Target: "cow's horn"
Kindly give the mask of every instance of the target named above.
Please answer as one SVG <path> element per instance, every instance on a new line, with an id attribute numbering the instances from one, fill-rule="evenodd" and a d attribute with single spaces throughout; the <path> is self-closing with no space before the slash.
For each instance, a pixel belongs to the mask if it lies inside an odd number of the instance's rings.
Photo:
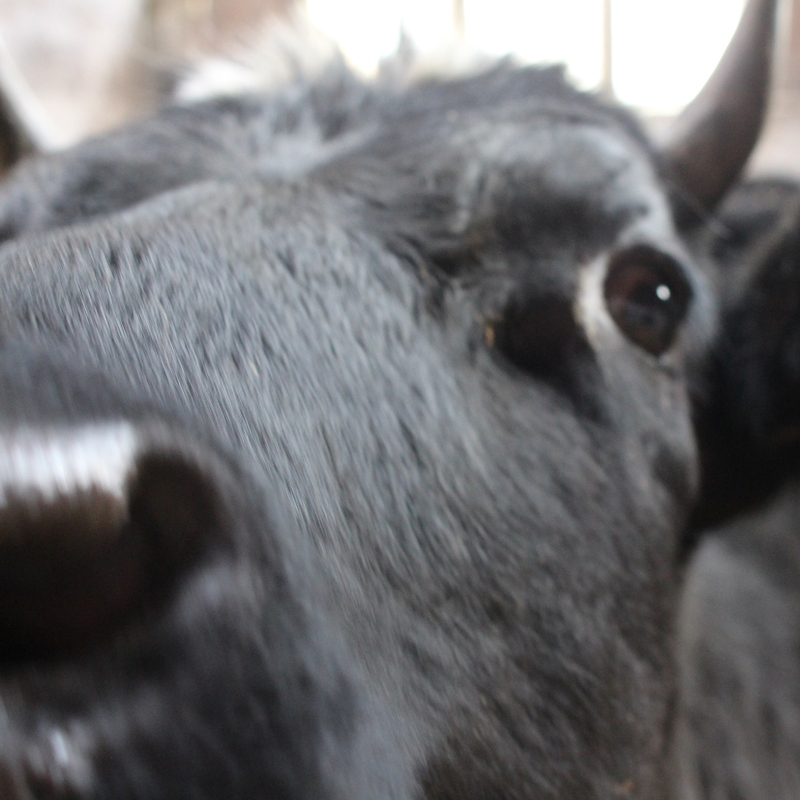
<path id="1" fill-rule="evenodd" d="M 689 104 L 667 132 L 662 148 L 668 178 L 673 182 L 682 200 L 697 212 L 710 212 L 740 174 L 758 138 L 765 115 L 772 67 L 777 0 L 750 0 L 731 41 L 716 69 L 697 97 Z"/>
<path id="2" fill-rule="evenodd" d="M 55 149 L 57 143 L 49 133 L 45 113 L 24 77 L 20 72 L 2 37 L 0 37 L 0 172 L 27 154 Z"/>

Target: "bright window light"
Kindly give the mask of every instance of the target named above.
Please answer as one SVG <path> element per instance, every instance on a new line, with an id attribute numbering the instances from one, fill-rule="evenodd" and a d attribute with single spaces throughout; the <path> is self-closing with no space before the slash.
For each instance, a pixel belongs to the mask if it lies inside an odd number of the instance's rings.
<path id="1" fill-rule="evenodd" d="M 434 50 L 453 36 L 452 0 L 306 0 L 309 14 L 319 28 L 338 42 L 350 62 L 367 75 L 374 73 L 380 61 L 396 51 L 403 30 L 422 51 Z"/>
<path id="2" fill-rule="evenodd" d="M 612 33 L 613 83 L 616 95 L 623 103 L 656 112 L 667 112 L 679 109 L 695 96 L 710 75 L 733 34 L 744 6 L 743 0 L 612 0 Z"/>
<path id="3" fill-rule="evenodd" d="M 615 94 L 622 102 L 653 113 L 667 114 L 676 111 L 693 97 L 710 74 L 731 37 L 743 9 L 745 0 L 611 0 L 612 78 Z M 603 65 L 603 0 L 463 0 L 466 45 L 492 55 L 513 54 L 528 63 L 565 63 L 574 82 L 583 88 L 596 88 L 601 81 Z M 319 27 L 337 41 L 354 66 L 366 73 L 373 73 L 380 61 L 396 51 L 402 29 L 423 53 L 450 46 L 455 38 L 452 0 L 306 0 L 309 13 Z"/>
<path id="4" fill-rule="evenodd" d="M 521 0 L 464 0 L 465 34 L 468 42 L 479 49 L 497 55 L 513 53 L 526 62 L 537 63 L 565 63 L 573 80 L 583 88 L 594 88 L 600 83 L 603 54 L 602 25 L 602 2 L 598 0 L 561 0 L 546 2 L 525 2 Z"/>

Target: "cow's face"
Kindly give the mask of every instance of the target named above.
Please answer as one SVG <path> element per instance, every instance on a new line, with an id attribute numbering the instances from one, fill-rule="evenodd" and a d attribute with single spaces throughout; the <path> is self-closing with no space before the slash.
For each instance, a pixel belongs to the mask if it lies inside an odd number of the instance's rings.
<path id="1" fill-rule="evenodd" d="M 709 313 L 705 290 L 679 241 L 651 154 L 630 121 L 565 87 L 553 74 L 502 68 L 479 77 L 383 97 L 351 84 L 324 101 L 350 118 L 281 178 L 274 168 L 285 130 L 257 141 L 250 166 L 173 180 L 181 189 L 140 193 L 94 220 L 25 233 L 0 252 L 0 664 L 0 785 L 11 798 L 405 798 L 560 797 L 659 796 L 664 793 L 672 679 L 670 645 L 681 528 L 697 480 L 685 374 L 703 344 Z M 22 173 L 5 191 L 12 218 L 67 219 L 41 209 L 98 209 L 90 196 L 103 181 L 100 161 L 91 180 L 45 185 Z M 53 174 L 92 174 L 91 146 L 56 162 Z M 114 173 L 158 168 L 145 146 Z M 197 109 L 197 139 L 207 148 L 205 110 Z M 310 130 L 326 115 L 311 92 Z M 169 139 L 169 114 L 155 126 Z"/>
<path id="2" fill-rule="evenodd" d="M 435 796 L 524 796 L 549 784 L 566 797 L 600 796 L 629 781 L 649 792 L 658 777 L 671 683 L 669 645 L 679 527 L 696 480 L 684 381 L 686 353 L 697 345 L 704 294 L 676 236 L 650 157 L 639 139 L 608 114 L 553 111 L 535 97 L 488 109 L 416 111 L 416 124 L 398 131 L 392 120 L 371 128 L 348 150 L 291 182 L 255 177 L 193 185 L 122 213 L 7 245 L 0 271 L 0 316 L 3 321 L 3 642 L 4 756 L 9 780 L 51 797 L 259 796 L 262 784 L 298 797 L 388 794 L 404 774 L 401 756 Z M 396 753 L 379 769 L 376 747 Z"/>

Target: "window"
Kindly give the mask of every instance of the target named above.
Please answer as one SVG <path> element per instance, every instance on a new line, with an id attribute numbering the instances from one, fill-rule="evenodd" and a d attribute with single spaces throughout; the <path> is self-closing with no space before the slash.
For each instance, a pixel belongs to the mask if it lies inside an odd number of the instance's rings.
<path id="1" fill-rule="evenodd" d="M 461 35 L 469 48 L 497 55 L 513 53 L 526 62 L 564 62 L 579 87 L 598 88 L 607 76 L 618 100 L 651 113 L 671 114 L 693 97 L 712 71 L 734 31 L 745 0 L 544 0 L 336 0 L 306 0 L 310 15 L 321 28 L 339 42 L 349 59 L 364 72 L 374 71 L 380 59 L 391 54 L 397 46 L 401 29 L 425 52 L 445 48 Z M 607 40 L 610 44 L 610 60 L 605 57 Z"/>

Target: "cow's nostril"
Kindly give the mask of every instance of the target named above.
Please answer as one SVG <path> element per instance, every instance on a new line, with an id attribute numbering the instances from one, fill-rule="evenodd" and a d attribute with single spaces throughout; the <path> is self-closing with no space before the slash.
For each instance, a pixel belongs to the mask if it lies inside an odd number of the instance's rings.
<path id="1" fill-rule="evenodd" d="M 71 432 L 26 432 L 0 437 L 0 662 L 15 662 L 26 658 L 58 655 L 95 642 L 139 611 L 153 606 L 168 592 L 181 570 L 190 560 L 213 523 L 215 513 L 213 493 L 198 469 L 174 453 L 150 451 L 140 443 L 128 425 Z"/>

